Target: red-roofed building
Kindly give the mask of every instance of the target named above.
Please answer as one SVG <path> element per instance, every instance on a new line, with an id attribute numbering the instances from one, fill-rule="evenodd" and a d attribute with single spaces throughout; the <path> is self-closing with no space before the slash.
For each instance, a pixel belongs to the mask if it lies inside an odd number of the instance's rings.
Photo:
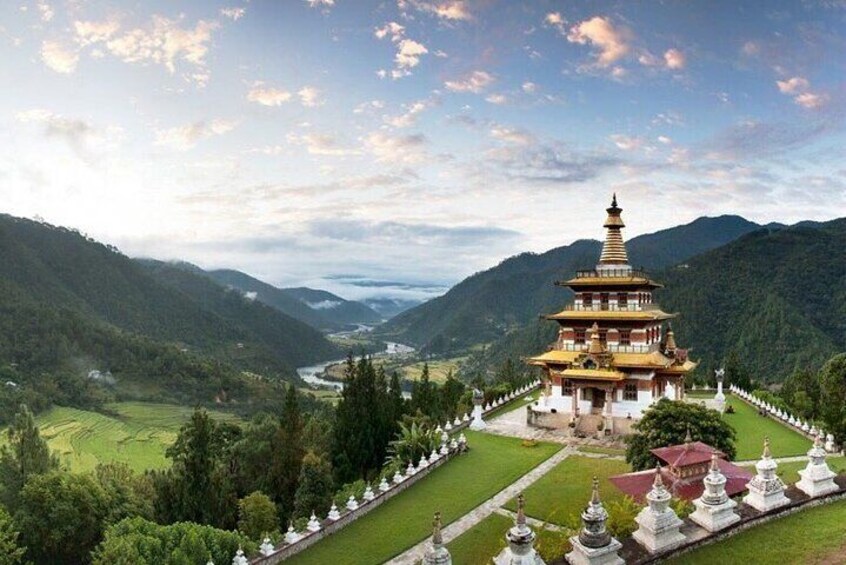
<path id="1" fill-rule="evenodd" d="M 711 456 L 715 450 L 707 444 L 698 441 L 651 450 L 652 454 L 664 463 L 660 470 L 664 484 L 674 497 L 691 501 L 701 496 L 704 490 L 703 479 L 708 473 Z M 611 482 L 619 489 L 643 504 L 646 495 L 652 488 L 656 471 L 652 469 L 610 477 Z M 746 485 L 753 476 L 752 473 L 727 461 L 724 453 L 717 451 L 719 471 L 726 477 L 726 493 L 731 497 L 745 490 Z"/>

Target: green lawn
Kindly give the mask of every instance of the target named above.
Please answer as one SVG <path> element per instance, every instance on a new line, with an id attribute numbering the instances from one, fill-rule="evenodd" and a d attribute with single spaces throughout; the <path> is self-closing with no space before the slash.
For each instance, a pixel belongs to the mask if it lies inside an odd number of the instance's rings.
<path id="1" fill-rule="evenodd" d="M 499 407 L 483 418 L 486 420 L 490 420 L 496 417 L 513 411 L 519 409 L 524 409 L 529 404 L 526 399 L 530 398 L 537 399 L 541 393 L 538 389 L 534 389 Z"/>
<path id="2" fill-rule="evenodd" d="M 585 453 L 601 454 L 605 455 L 620 456 L 625 456 L 625 449 L 620 449 L 598 446 L 585 445 L 577 447 L 578 451 Z"/>
<path id="3" fill-rule="evenodd" d="M 36 417 L 42 436 L 46 438 L 49 446 L 59 454 L 63 462 L 73 471 L 80 472 L 93 470 L 98 463 L 116 461 L 125 463 L 137 472 L 166 467 L 169 463 L 164 454 L 167 447 L 175 440 L 179 427 L 189 419 L 193 409 L 171 405 L 134 402 L 109 404 L 106 408 L 116 416 L 58 406 Z M 233 415 L 212 411 L 212 416 L 219 419 L 238 420 Z"/>
<path id="4" fill-rule="evenodd" d="M 846 548 L 843 543 L 846 532 L 846 500 L 822 506 L 808 509 L 755 527 L 727 539 L 686 554 L 668 562 L 682 565 L 709 565 L 719 563 L 745 563 L 782 565 L 815 563 L 822 564 L 846 562 Z"/>
<path id="5" fill-rule="evenodd" d="M 570 518 L 583 510 L 590 498 L 592 487 L 592 477 L 597 476 L 600 480 L 600 496 L 605 503 L 621 497 L 622 493 L 607 480 L 611 476 L 628 472 L 631 468 L 623 461 L 575 456 L 570 456 L 528 488 L 524 493 L 526 504 L 525 508 L 527 515 L 550 523 L 566 525 L 570 522 Z M 516 512 L 516 500 L 511 500 L 504 507 Z"/>
<path id="6" fill-rule="evenodd" d="M 759 459 L 762 453 L 764 438 L 769 436 L 772 455 L 776 457 L 792 456 L 805 454 L 811 446 L 811 441 L 784 425 L 770 418 L 759 416 L 753 407 L 733 395 L 729 395 L 727 399 L 728 405 L 733 406 L 736 412 L 732 414 L 724 414 L 724 418 L 736 429 L 736 436 L 737 460 L 746 460 Z"/>
<path id="7" fill-rule="evenodd" d="M 441 511 L 444 524 L 449 524 L 492 496 L 558 451 L 562 446 L 542 442 L 533 447 L 523 447 L 519 439 L 466 431 L 470 451 L 436 470 L 432 474 L 337 533 L 288 560 L 289 563 L 340 564 L 381 563 L 424 539 L 431 531 L 432 514 L 436 511 Z"/>
<path id="8" fill-rule="evenodd" d="M 483 520 L 478 524 L 465 532 L 447 545 L 452 557 L 453 563 L 457 565 L 490 565 L 492 558 L 506 546 L 505 535 L 507 531 L 514 524 L 510 518 L 494 513 Z"/>

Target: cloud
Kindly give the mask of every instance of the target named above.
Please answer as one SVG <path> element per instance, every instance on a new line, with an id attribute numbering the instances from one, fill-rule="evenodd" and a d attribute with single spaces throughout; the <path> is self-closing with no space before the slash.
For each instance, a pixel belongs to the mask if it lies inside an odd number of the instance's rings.
<path id="1" fill-rule="evenodd" d="M 215 119 L 208 122 L 200 121 L 190 124 L 156 131 L 155 144 L 179 151 L 186 151 L 194 147 L 198 141 L 231 132 L 237 125 L 236 121 L 221 119 Z"/>
<path id="2" fill-rule="evenodd" d="M 17 122 L 27 124 L 38 124 L 43 126 L 43 134 L 49 138 L 57 138 L 66 142 L 82 159 L 89 160 L 93 158 L 92 152 L 99 152 L 116 148 L 123 141 L 123 130 L 117 126 L 101 127 L 96 127 L 85 120 L 66 117 L 43 108 L 36 108 L 16 113 L 15 118 Z"/>
<path id="3" fill-rule="evenodd" d="M 620 134 L 614 134 L 609 137 L 618 149 L 629 151 L 640 148 L 643 144 L 644 140 L 642 138 Z"/>
<path id="4" fill-rule="evenodd" d="M 485 99 L 488 102 L 492 104 L 499 105 L 505 104 L 508 100 L 507 95 L 498 93 L 488 95 Z"/>
<path id="5" fill-rule="evenodd" d="M 397 128 L 402 128 L 409 127 L 415 124 L 419 116 L 425 109 L 429 107 L 429 102 L 424 100 L 420 100 L 407 105 L 403 105 L 405 112 L 398 116 L 384 118 L 387 124 Z"/>
<path id="6" fill-rule="evenodd" d="M 246 11 L 244 7 L 225 7 L 220 9 L 220 14 L 234 21 L 238 20 L 244 16 Z"/>
<path id="7" fill-rule="evenodd" d="M 306 107 L 316 107 L 321 106 L 326 102 L 321 98 L 322 94 L 322 91 L 316 87 L 310 86 L 305 86 L 297 92 L 298 96 L 302 105 Z"/>
<path id="8" fill-rule="evenodd" d="M 804 78 L 796 76 L 784 81 L 779 80 L 775 82 L 780 92 L 784 94 L 796 94 L 807 90 L 810 86 L 809 82 Z"/>
<path id="9" fill-rule="evenodd" d="M 531 182 L 543 182 L 559 184 L 579 184 L 596 178 L 605 171 L 620 164 L 619 159 L 601 154 L 577 151 L 562 143 L 549 143 L 545 144 L 517 145 L 497 148 L 486 153 L 488 163 L 498 168 L 507 179 Z M 488 173 L 484 171 L 483 176 L 487 177 Z"/>
<path id="10" fill-rule="evenodd" d="M 608 18 L 596 16 L 572 27 L 567 35 L 567 40 L 572 43 L 594 46 L 598 51 L 595 55 L 596 59 L 595 63 L 598 67 L 607 68 L 627 55 L 630 50 L 629 42 L 630 34 L 625 28 L 616 28 Z"/>
<path id="11" fill-rule="evenodd" d="M 402 38 L 404 33 L 405 27 L 395 22 L 388 22 L 383 27 L 375 29 L 374 35 L 378 40 L 390 36 L 392 42 L 399 42 Z"/>
<path id="12" fill-rule="evenodd" d="M 530 145 L 534 140 L 534 136 L 524 130 L 506 127 L 501 125 L 496 124 L 491 127 L 489 134 L 492 138 L 509 143 L 517 145 Z"/>
<path id="13" fill-rule="evenodd" d="M 395 61 L 397 69 L 406 71 L 417 66 L 419 64 L 421 56 L 428 53 L 428 49 L 422 44 L 410 39 L 401 39 L 398 44 L 398 50 L 395 56 Z"/>
<path id="14" fill-rule="evenodd" d="M 829 99 L 828 95 L 811 91 L 811 86 L 808 80 L 799 76 L 795 76 L 785 80 L 777 80 L 776 85 L 781 93 L 787 95 L 795 95 L 793 99 L 795 104 L 807 109 L 818 109 L 826 105 Z"/>
<path id="15" fill-rule="evenodd" d="M 287 138 L 290 143 L 304 146 L 309 154 L 321 156 L 343 156 L 361 154 L 360 150 L 340 146 L 335 138 L 332 135 L 308 133 L 303 135 L 290 134 Z"/>
<path id="16" fill-rule="evenodd" d="M 113 19 L 109 19 L 102 21 L 74 21 L 73 26 L 76 34 L 77 42 L 83 47 L 92 44 L 107 41 L 117 33 L 120 27 L 119 21 Z"/>
<path id="17" fill-rule="evenodd" d="M 476 70 L 458 79 L 449 81 L 445 81 L 445 87 L 452 92 L 469 93 L 480 93 L 483 91 L 495 81 L 495 77 L 489 73 L 485 71 Z"/>
<path id="18" fill-rule="evenodd" d="M 46 40 L 42 42 L 41 53 L 42 62 L 51 69 L 62 74 L 70 74 L 75 71 L 79 60 L 79 54 L 74 50 L 67 47 L 59 41 L 50 40 Z"/>
<path id="19" fill-rule="evenodd" d="M 746 120 L 735 124 L 703 143 L 702 148 L 708 156 L 714 159 L 734 159 L 768 157 L 799 147 L 808 143 L 831 130 L 833 124 L 827 122 L 807 123 L 766 122 Z"/>
<path id="20" fill-rule="evenodd" d="M 466 0 L 447 0 L 435 2 L 431 2 L 420 0 L 397 0 L 398 7 L 402 12 L 412 8 L 420 12 L 435 16 L 440 19 L 450 21 L 468 21 L 474 18 Z"/>
<path id="21" fill-rule="evenodd" d="M 537 84 L 533 82 L 528 81 L 523 83 L 521 87 L 523 91 L 529 94 L 532 94 L 536 92 L 538 88 Z"/>
<path id="22" fill-rule="evenodd" d="M 424 135 L 420 134 L 392 136 L 383 132 L 378 131 L 368 134 L 364 139 L 364 144 L 368 151 L 380 162 L 403 164 L 420 163 L 425 157 L 425 149 L 427 141 Z"/>
<path id="23" fill-rule="evenodd" d="M 327 10 L 335 6 L 335 0 L 304 0 L 310 8 L 318 8 L 323 10 Z"/>
<path id="24" fill-rule="evenodd" d="M 383 100 L 372 100 L 370 101 L 361 103 L 356 106 L 353 110 L 353 114 L 363 114 L 382 109 L 386 106 Z"/>
<path id="25" fill-rule="evenodd" d="M 257 103 L 261 105 L 272 107 L 277 107 L 288 101 L 292 98 L 291 92 L 277 88 L 266 86 L 263 82 L 259 81 L 254 83 L 248 92 L 247 97 L 248 101 Z"/>
<path id="26" fill-rule="evenodd" d="M 674 70 L 678 70 L 683 69 L 686 65 L 686 57 L 684 53 L 675 48 L 671 48 L 664 53 L 664 58 L 667 68 Z"/>
<path id="27" fill-rule="evenodd" d="M 43 1 L 39 1 L 37 6 L 42 22 L 49 22 L 54 18 L 55 13 L 51 5 Z"/>
<path id="28" fill-rule="evenodd" d="M 309 225 L 309 230 L 314 236 L 347 242 L 365 242 L 373 245 L 408 246 L 483 246 L 492 241 L 504 238 L 514 238 L 520 236 L 519 232 L 495 226 L 447 226 L 422 223 L 418 224 L 389 221 L 375 221 L 334 219 L 332 220 L 314 220 Z"/>
<path id="29" fill-rule="evenodd" d="M 558 30 L 562 35 L 566 35 L 565 29 L 565 25 L 567 21 L 561 14 L 560 12 L 551 12 L 547 13 L 544 19 L 544 24 L 548 26 L 552 27 Z"/>

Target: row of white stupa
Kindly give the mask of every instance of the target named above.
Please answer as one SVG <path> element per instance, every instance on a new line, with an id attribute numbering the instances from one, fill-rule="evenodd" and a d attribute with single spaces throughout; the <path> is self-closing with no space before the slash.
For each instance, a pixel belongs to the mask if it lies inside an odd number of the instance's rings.
<path id="1" fill-rule="evenodd" d="M 483 410 L 485 412 L 498 407 L 532 390 L 541 384 L 541 380 L 536 380 L 507 394 L 500 396 L 493 401 L 485 404 L 484 403 Z M 462 421 L 468 422 L 471 416 L 470 414 L 465 414 Z"/>
<path id="2" fill-rule="evenodd" d="M 825 449 L 830 452 L 836 451 L 833 434 L 829 433 L 827 434 L 821 428 L 817 428 L 815 424 L 804 421 L 775 406 L 759 398 L 735 385 L 731 385 L 730 391 L 771 415 L 781 420 L 806 434 L 816 437 L 817 436 L 825 440 Z"/>

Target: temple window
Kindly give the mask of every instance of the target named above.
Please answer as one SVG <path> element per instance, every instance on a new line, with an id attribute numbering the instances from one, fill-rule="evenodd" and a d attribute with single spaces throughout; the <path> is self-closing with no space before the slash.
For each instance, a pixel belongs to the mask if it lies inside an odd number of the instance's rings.
<path id="1" fill-rule="evenodd" d="M 591 307 L 592 305 L 592 294 L 590 293 L 586 293 L 582 294 L 582 303 L 584 307 Z"/>
<path id="2" fill-rule="evenodd" d="M 600 329 L 599 332 L 599 339 L 602 344 L 606 344 L 607 342 L 607 329 Z"/>
<path id="3" fill-rule="evenodd" d="M 585 344 L 586 334 L 586 330 L 583 328 L 576 328 L 574 334 L 574 340 L 575 344 Z"/>
<path id="4" fill-rule="evenodd" d="M 626 308 L 628 304 L 628 294 L 626 293 L 618 293 L 617 299 L 618 307 L 622 309 L 622 308 Z"/>
<path id="5" fill-rule="evenodd" d="M 631 344 L 631 331 L 627 329 L 619 330 L 619 345 L 627 346 Z"/>
<path id="6" fill-rule="evenodd" d="M 624 390 L 623 399 L 627 401 L 637 401 L 638 395 L 637 383 L 626 383 Z"/>
<path id="7" fill-rule="evenodd" d="M 573 393 L 573 387 L 572 382 L 568 379 L 562 380 L 562 396 L 571 396 Z"/>
<path id="8" fill-rule="evenodd" d="M 600 293 L 600 307 L 603 311 L 608 309 L 609 295 L 608 293 Z"/>

